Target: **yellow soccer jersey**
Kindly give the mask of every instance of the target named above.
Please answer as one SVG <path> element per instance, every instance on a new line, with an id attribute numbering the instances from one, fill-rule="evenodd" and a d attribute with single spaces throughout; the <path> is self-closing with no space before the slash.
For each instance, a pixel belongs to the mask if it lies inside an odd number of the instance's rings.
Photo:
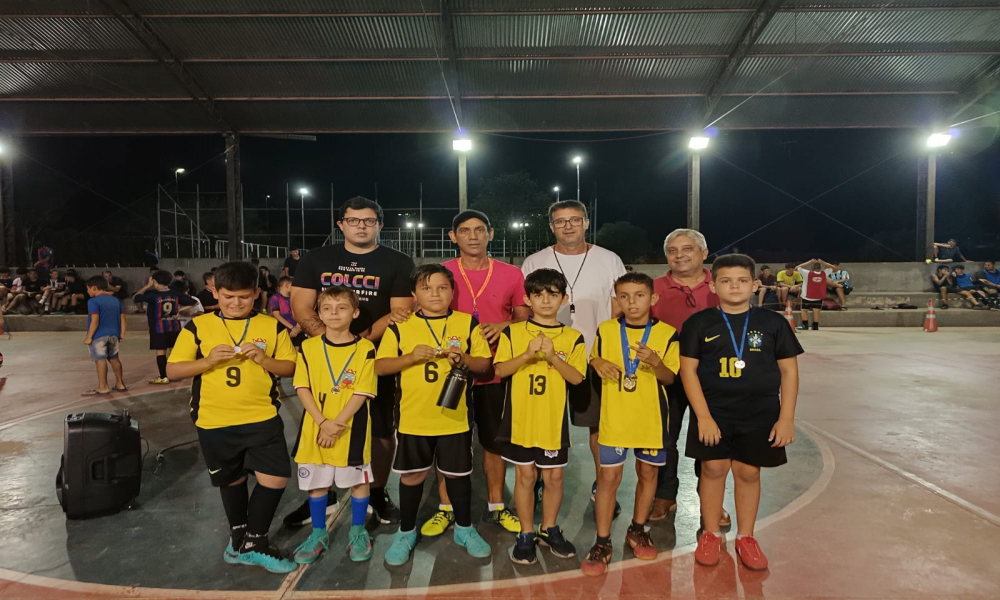
<path id="1" fill-rule="evenodd" d="M 232 359 L 193 378 L 190 405 L 191 416 L 198 428 L 211 429 L 266 421 L 276 416 L 280 404 L 277 378 L 253 361 L 238 355 Z M 276 360 L 296 361 L 296 353 L 285 328 L 273 317 L 255 313 L 246 319 L 223 319 L 218 312 L 198 316 L 191 320 L 180 333 L 168 361 L 172 363 L 190 362 L 207 356 L 215 347 L 222 345 L 233 347 L 242 339 L 243 343 L 252 342 Z"/>
<path id="2" fill-rule="evenodd" d="M 539 353 L 537 357 L 524 364 L 511 376 L 504 379 L 507 406 L 505 410 L 498 438 L 526 448 L 537 448 L 554 451 L 569 447 L 568 414 L 566 410 L 568 385 L 558 371 Z M 552 340 L 557 356 L 585 376 L 587 366 L 585 341 L 581 333 L 571 327 L 542 325 L 531 321 L 512 324 L 501 334 L 494 363 L 502 363 L 524 354 L 530 341 L 542 333 Z"/>
<path id="3" fill-rule="evenodd" d="M 451 365 L 445 357 L 411 365 L 398 374 L 396 418 L 399 432 L 412 435 L 434 436 L 464 433 L 470 429 L 468 410 L 468 392 L 463 403 L 455 409 L 446 409 L 436 405 Z M 479 331 L 478 321 L 469 314 L 450 310 L 447 316 L 423 318 L 419 311 L 402 323 L 390 325 L 381 340 L 377 352 L 376 358 L 393 358 L 409 354 L 418 345 L 456 349 L 478 358 L 491 358 L 491 352 L 488 344 Z"/>
<path id="4" fill-rule="evenodd" d="M 335 419 L 355 394 L 375 398 L 377 386 L 374 370 L 375 349 L 372 341 L 358 337 L 354 342 L 337 344 L 328 341 L 325 336 L 316 336 L 303 341 L 298 357 L 293 384 L 295 389 L 308 388 L 326 419 Z M 344 467 L 365 465 L 371 461 L 371 436 L 369 403 L 367 400 L 348 422 L 348 427 L 337 440 L 332 448 L 321 448 L 317 442 L 319 426 L 308 412 L 304 414 L 297 451 L 294 458 L 297 463 Z M 334 393 L 334 377 L 341 378 Z"/>
<path id="5" fill-rule="evenodd" d="M 621 318 L 606 321 L 599 326 L 590 358 L 599 357 L 609 361 L 618 367 L 622 374 L 617 381 L 601 379 L 601 413 L 598 442 L 602 445 L 614 447 L 652 449 L 663 448 L 668 429 L 667 397 L 665 387 L 657 379 L 651 367 L 645 363 L 640 363 L 637 373 L 637 384 L 634 390 L 628 391 L 623 387 L 624 362 L 621 344 Z M 676 374 L 679 370 L 679 343 L 676 330 L 664 322 L 654 319 L 646 345 L 657 353 L 667 368 Z M 626 325 L 627 344 L 634 347 L 641 341 L 646 327 Z M 630 351 L 630 357 L 635 358 L 634 351 Z"/>

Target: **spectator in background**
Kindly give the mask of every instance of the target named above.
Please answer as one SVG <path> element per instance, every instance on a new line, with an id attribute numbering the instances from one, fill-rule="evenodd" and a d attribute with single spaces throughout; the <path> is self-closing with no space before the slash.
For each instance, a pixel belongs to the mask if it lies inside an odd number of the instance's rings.
<path id="1" fill-rule="evenodd" d="M 801 273 L 797 272 L 795 263 L 786 263 L 785 268 L 777 274 L 777 291 L 779 303 L 783 308 L 790 297 L 796 297 L 801 293 L 803 280 Z"/>
<path id="2" fill-rule="evenodd" d="M 850 276 L 848 271 L 841 269 L 839 261 L 829 262 L 819 260 L 827 275 L 827 287 L 836 293 L 841 310 L 847 310 L 846 305 L 846 295 L 850 294 L 853 288 L 850 281 Z"/>
<path id="3" fill-rule="evenodd" d="M 189 293 L 193 295 L 196 291 L 194 284 L 190 281 L 185 272 L 181 270 L 174 271 L 174 279 L 179 280 L 184 282 Z"/>
<path id="4" fill-rule="evenodd" d="M 214 272 L 207 272 L 203 274 L 203 281 L 205 288 L 197 294 L 197 297 L 202 304 L 205 312 L 213 312 L 218 310 L 218 301 L 215 296 Z"/>
<path id="5" fill-rule="evenodd" d="M 986 296 L 984 292 L 977 287 L 973 281 L 971 276 L 965 272 L 965 267 L 961 264 L 956 264 L 953 268 L 953 275 L 958 294 L 971 304 L 973 309 L 989 309 L 985 302 Z"/>
<path id="6" fill-rule="evenodd" d="M 105 270 L 102 274 L 108 283 L 108 292 L 109 290 L 116 299 L 123 300 L 128 298 L 127 286 L 121 278 L 114 276 L 110 270 Z"/>
<path id="7" fill-rule="evenodd" d="M 27 277 L 27 270 L 23 267 L 18 267 L 15 272 L 16 276 L 12 281 L 8 292 L 6 301 L 3 305 L 4 311 L 8 311 L 13 307 L 15 299 L 24 294 L 23 285 L 24 281 Z"/>
<path id="8" fill-rule="evenodd" d="M 55 305 L 54 299 L 61 294 L 65 287 L 65 280 L 60 276 L 60 272 L 54 268 L 49 271 L 49 276 L 42 289 L 43 294 L 39 303 L 43 306 L 46 313 L 50 312 Z"/>
<path id="9" fill-rule="evenodd" d="M 823 270 L 819 259 L 811 259 L 795 268 L 802 277 L 801 308 L 801 324 L 796 330 L 804 331 L 808 330 L 809 322 L 809 311 L 812 310 L 812 330 L 817 331 L 819 327 L 819 319 L 823 301 L 827 294 L 827 273 Z"/>
<path id="10" fill-rule="evenodd" d="M 11 276 L 11 271 L 9 267 L 0 267 L 0 308 L 4 307 L 8 301 L 14 287 L 14 280 Z"/>
<path id="11" fill-rule="evenodd" d="M 174 280 L 169 284 L 169 289 L 179 295 L 183 295 L 197 303 L 190 306 L 179 314 L 179 318 L 182 328 L 188 324 L 195 316 L 206 313 L 201 301 L 197 297 L 190 294 L 190 288 L 185 280 Z M 180 302 L 183 306 L 184 301 Z"/>
<path id="12" fill-rule="evenodd" d="M 985 293 L 987 299 L 989 304 L 996 308 L 1000 309 L 1000 275 L 1000 271 L 995 268 L 995 261 L 984 261 L 984 269 L 977 272 L 973 277 L 973 281 L 981 291 Z"/>
<path id="13" fill-rule="evenodd" d="M 276 293 L 271 296 L 268 306 L 268 312 L 282 324 L 288 331 L 294 347 L 299 349 L 306 337 L 301 328 L 295 321 L 291 307 L 291 292 L 293 279 L 283 275 L 278 281 Z"/>
<path id="14" fill-rule="evenodd" d="M 61 292 L 57 293 L 53 300 L 53 310 L 52 314 L 77 314 L 79 306 L 82 306 L 82 301 L 86 298 L 88 293 L 86 283 L 79 278 L 75 270 L 70 269 L 65 274 L 66 288 Z"/>
<path id="15" fill-rule="evenodd" d="M 94 276 L 87 280 L 84 288 L 90 297 L 87 303 L 88 313 L 88 330 L 83 343 L 88 346 L 91 358 L 96 366 L 98 381 L 97 387 L 83 394 L 85 396 L 105 395 L 115 391 L 128 391 L 124 381 L 122 364 L 119 358 L 119 346 L 125 335 L 126 321 L 122 304 L 107 288 L 107 280 L 101 276 Z M 110 363 L 116 378 L 115 388 L 111 388 L 108 383 L 108 367 Z"/>
<path id="16" fill-rule="evenodd" d="M 22 306 L 28 308 L 25 312 L 33 314 L 36 312 L 37 304 L 33 307 L 31 305 L 41 301 L 45 284 L 39 277 L 38 270 L 33 267 L 26 270 L 26 276 L 21 279 L 20 293 L 15 294 L 15 296 L 8 305 L 7 312 Z"/>
<path id="17" fill-rule="evenodd" d="M 280 275 L 294 278 L 295 274 L 300 258 L 300 251 L 297 249 L 291 249 L 290 254 L 285 260 Z"/>
<path id="18" fill-rule="evenodd" d="M 760 266 L 760 273 L 758 277 L 759 284 L 758 303 L 758 307 L 765 307 L 769 296 L 773 296 L 774 300 L 779 303 L 779 309 L 781 302 L 778 293 L 777 276 L 771 273 L 771 268 L 766 265 Z"/>
<path id="19" fill-rule="evenodd" d="M 147 288 L 151 286 L 153 274 L 160 270 L 155 264 L 149 267 L 149 273 L 142 283 L 142 288 Z M 134 308 L 134 312 L 139 313 L 147 311 L 144 303 L 135 301 L 133 294 Z"/>
<path id="20" fill-rule="evenodd" d="M 172 349 L 182 328 L 179 320 L 180 308 L 194 306 L 195 300 L 184 294 L 180 294 L 169 289 L 172 279 L 169 272 L 160 270 L 153 273 L 149 282 L 133 296 L 133 301 L 145 303 L 149 330 L 149 349 L 156 351 L 156 362 L 159 376 L 148 381 L 152 384 L 166 384 L 171 383 L 166 373 L 167 357 L 168 350 Z"/>
<path id="21" fill-rule="evenodd" d="M 942 265 L 938 267 L 936 272 L 930 276 L 934 290 L 940 294 L 941 300 L 938 308 L 945 309 L 949 308 L 947 296 L 949 292 L 958 293 L 955 283 L 950 271 L 949 267 Z"/>
<path id="22" fill-rule="evenodd" d="M 53 249 L 47 246 L 43 245 L 37 251 L 38 260 L 34 263 L 34 267 L 41 273 L 46 274 L 55 265 L 54 260 L 54 253 Z"/>
<path id="23" fill-rule="evenodd" d="M 949 239 L 947 243 L 934 243 L 934 253 L 935 255 L 934 262 L 943 263 L 951 263 L 956 261 L 954 260 L 969 261 L 962 254 L 960 249 L 955 239 Z"/>

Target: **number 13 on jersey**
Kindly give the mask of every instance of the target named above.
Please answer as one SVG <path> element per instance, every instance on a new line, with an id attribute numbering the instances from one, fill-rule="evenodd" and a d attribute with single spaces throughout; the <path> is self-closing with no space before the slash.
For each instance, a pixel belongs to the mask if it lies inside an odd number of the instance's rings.
<path id="1" fill-rule="evenodd" d="M 742 369 L 735 367 L 738 360 L 735 356 L 730 358 L 719 358 L 720 366 L 720 372 L 719 374 L 720 378 L 737 378 L 741 377 Z"/>

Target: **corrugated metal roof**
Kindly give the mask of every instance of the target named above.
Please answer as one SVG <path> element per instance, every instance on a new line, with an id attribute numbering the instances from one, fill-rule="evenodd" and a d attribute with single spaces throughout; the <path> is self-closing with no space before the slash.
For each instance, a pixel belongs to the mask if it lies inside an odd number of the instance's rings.
<path id="1" fill-rule="evenodd" d="M 140 14 L 232 14 L 236 15 L 259 14 L 412 12 L 421 12 L 419 2 L 412 0 L 337 0 L 333 3 L 329 0 L 130 0 L 129 4 Z M 81 14 L 102 15 L 111 13 L 100 1 L 64 0 L 4 0 L 4 12 L 11 14 Z M 436 4 L 431 0 L 424 0 L 428 10 L 436 10 Z"/>
<path id="2" fill-rule="evenodd" d="M 927 127 L 938 123 L 941 118 L 955 108 L 954 98 L 946 95 L 912 95 L 908 96 L 774 96 L 753 98 L 724 118 L 717 126 L 721 128 L 757 128 L 774 126 L 774 114 L 780 114 L 782 127 L 797 128 L 861 126 L 894 127 Z M 722 99 L 714 113 L 722 115 L 744 99 L 733 97 Z M 847 124 L 844 119 L 845 114 L 855 115 L 854 124 Z"/>
<path id="3" fill-rule="evenodd" d="M 57 97 L 108 98 L 152 98 L 156 97 L 189 98 L 189 93 L 157 63 L 130 63 L 118 64 L 96 63 L 49 63 L 0 63 L 0 97 L 52 98 Z"/>
<path id="4" fill-rule="evenodd" d="M 52 19 L 48 18 L 0 18 L 0 50 L 49 50 L 58 55 L 59 50 L 125 50 L 127 55 L 141 54 L 147 56 L 145 49 L 129 32 L 125 26 L 115 19 L 67 18 Z"/>

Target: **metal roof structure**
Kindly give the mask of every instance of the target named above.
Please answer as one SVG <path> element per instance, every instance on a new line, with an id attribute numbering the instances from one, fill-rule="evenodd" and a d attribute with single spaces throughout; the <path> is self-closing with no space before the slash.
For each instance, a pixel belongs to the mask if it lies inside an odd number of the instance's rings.
<path id="1" fill-rule="evenodd" d="M 459 126 L 474 131 L 670 130 L 715 125 L 722 128 L 823 128 L 945 126 L 954 118 L 972 118 L 1000 107 L 1000 0 L 711 0 L 574 2 L 562 0 L 4 0 L 0 5 L 0 129 L 15 134 L 132 133 L 301 133 L 453 131 Z"/>

